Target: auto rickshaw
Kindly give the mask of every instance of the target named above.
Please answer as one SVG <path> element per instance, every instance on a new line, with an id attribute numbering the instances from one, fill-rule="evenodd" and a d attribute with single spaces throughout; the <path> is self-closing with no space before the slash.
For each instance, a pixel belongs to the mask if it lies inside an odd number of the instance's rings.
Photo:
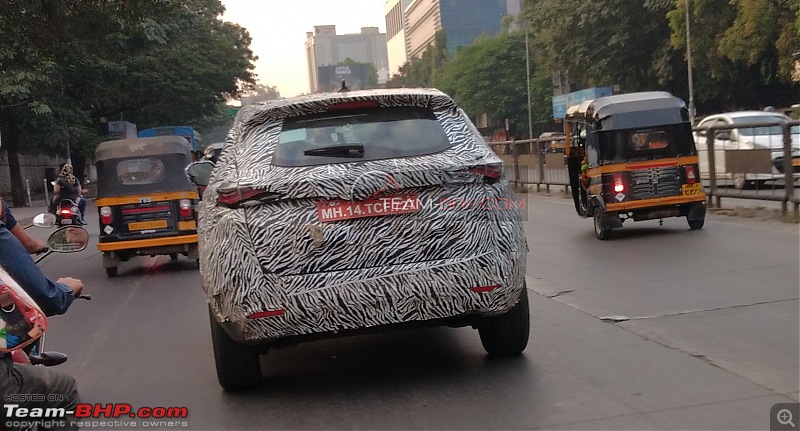
<path id="1" fill-rule="evenodd" d="M 620 228 L 625 220 L 658 220 L 663 226 L 663 218 L 686 217 L 691 230 L 703 228 L 706 211 L 705 195 L 700 180 L 698 159 L 687 109 L 683 101 L 665 92 L 642 92 L 609 96 L 587 101 L 569 108 L 565 117 L 567 146 L 566 158 L 576 212 L 583 218 L 593 218 L 596 237 L 601 240 L 607 239 L 612 229 Z"/>
<path id="2" fill-rule="evenodd" d="M 186 176 L 185 168 L 192 163 L 192 151 L 186 139 L 178 136 L 163 136 L 109 141 L 100 144 L 96 149 L 95 162 L 97 170 L 97 204 L 100 222 L 100 234 L 98 248 L 103 254 L 103 265 L 109 278 L 116 276 L 120 262 L 127 262 L 131 256 L 145 256 L 168 255 L 175 261 L 180 253 L 199 263 L 196 204 L 199 198 L 197 189 Z"/>

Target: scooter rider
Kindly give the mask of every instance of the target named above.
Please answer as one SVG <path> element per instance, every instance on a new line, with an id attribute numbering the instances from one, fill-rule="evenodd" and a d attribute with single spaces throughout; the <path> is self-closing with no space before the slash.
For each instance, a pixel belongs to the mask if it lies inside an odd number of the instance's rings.
<path id="1" fill-rule="evenodd" d="M 87 203 L 82 197 L 83 191 L 79 180 L 73 175 L 73 167 L 69 164 L 65 164 L 62 169 L 56 182 L 53 189 L 54 195 L 50 212 L 55 214 L 55 209 L 59 202 L 64 199 L 69 199 L 73 201 L 78 205 L 82 223 L 85 224 L 85 212 Z"/>
<path id="2" fill-rule="evenodd" d="M 83 282 L 73 278 L 62 278 L 54 282 L 43 275 L 22 245 L 7 228 L 5 223 L 0 219 L 0 264 L 34 300 L 48 316 L 64 314 L 76 296 L 83 291 Z M 74 410 L 80 401 L 75 380 L 72 376 L 50 368 L 14 363 L 10 354 L 0 354 L 0 396 L 4 397 L 12 395 L 27 394 L 62 394 L 64 400 L 50 400 L 57 397 L 46 397 L 44 401 L 24 400 L 17 402 L 22 408 L 63 408 L 68 411 Z M 67 417 L 63 421 L 66 427 L 60 426 L 54 429 L 73 430 L 79 429 L 74 418 Z M 6 421 L 13 421 L 13 418 L 5 418 Z M 5 427 L 10 428 L 7 423 L 2 423 Z"/>

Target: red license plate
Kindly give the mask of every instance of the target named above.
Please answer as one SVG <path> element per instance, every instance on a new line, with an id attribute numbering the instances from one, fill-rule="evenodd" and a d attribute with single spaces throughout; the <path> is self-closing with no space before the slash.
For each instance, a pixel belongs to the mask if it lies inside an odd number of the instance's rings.
<path id="1" fill-rule="evenodd" d="M 346 201 L 342 200 L 318 202 L 316 205 L 318 220 L 322 222 L 329 222 L 357 218 L 392 215 L 418 212 L 421 208 L 421 203 L 416 193 L 388 196 L 359 201 Z"/>

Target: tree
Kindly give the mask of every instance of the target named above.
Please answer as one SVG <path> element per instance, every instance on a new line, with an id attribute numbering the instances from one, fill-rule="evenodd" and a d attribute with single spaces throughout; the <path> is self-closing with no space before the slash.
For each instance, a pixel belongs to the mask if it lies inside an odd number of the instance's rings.
<path id="1" fill-rule="evenodd" d="M 794 68 L 794 54 L 800 50 L 800 35 L 797 28 L 797 21 L 800 17 L 800 3 L 780 0 L 692 0 L 690 12 L 692 39 L 693 62 L 695 66 L 696 98 L 717 109 L 731 109 L 795 103 L 800 87 L 797 83 L 792 83 L 792 72 Z M 685 32 L 685 0 L 677 0 L 677 6 L 667 15 L 672 32 L 671 43 L 677 49 L 684 50 L 686 45 Z"/>
<path id="2" fill-rule="evenodd" d="M 393 76 L 387 83 L 387 87 L 391 88 L 414 87 L 421 88 L 432 87 L 436 75 L 440 73 L 447 60 L 447 41 L 445 33 L 442 30 L 436 33 L 434 40 L 426 49 L 420 57 L 411 59 L 401 66 L 398 73 Z"/>
<path id="3" fill-rule="evenodd" d="M 454 57 L 445 64 L 435 80 L 436 87 L 452 96 L 457 103 L 472 117 L 485 113 L 496 122 L 508 118 L 512 129 L 518 131 L 520 135 L 527 135 L 528 125 L 525 48 L 524 32 L 502 32 L 495 36 L 482 36 L 469 45 L 458 50 Z M 540 73 L 532 75 L 532 113 L 536 131 L 540 131 L 548 124 L 552 122 L 550 118 L 551 106 L 550 81 L 548 74 Z M 532 59 L 532 69 L 536 59 Z"/>
<path id="4" fill-rule="evenodd" d="M 18 152 L 65 148 L 66 141 L 76 153 L 91 154 L 99 138 L 96 133 L 104 119 L 126 119 L 145 127 L 167 123 L 199 126 L 215 120 L 220 103 L 237 96 L 253 84 L 253 63 L 256 58 L 250 50 L 250 36 L 243 28 L 219 19 L 224 10 L 219 0 L 178 0 L 154 2 L 143 0 L 85 0 L 74 2 L 0 0 L 0 39 L 7 42 L 0 49 L 0 131 L 9 161 L 12 184 L 21 184 L 18 160 Z M 23 204 L 24 198 L 21 187 L 12 187 L 14 204 Z"/>
<path id="5" fill-rule="evenodd" d="M 376 88 L 378 85 L 378 75 L 376 66 L 372 63 L 368 63 L 358 62 L 347 56 L 344 60 L 337 64 L 337 66 L 366 66 L 368 71 L 368 77 L 365 89 L 366 88 Z"/>
<path id="6" fill-rule="evenodd" d="M 672 0 L 600 0 L 589 2 L 581 0 L 529 0 L 524 13 L 531 25 L 532 43 L 545 69 L 568 71 L 570 79 L 582 88 L 618 84 L 627 92 L 671 87 L 675 69 L 671 63 L 676 59 L 671 50 L 666 35 L 670 33 L 668 23 L 664 17 L 672 6 Z"/>
<path id="7" fill-rule="evenodd" d="M 276 86 L 271 86 L 263 84 L 258 84 L 253 87 L 253 89 L 244 95 L 243 100 L 246 104 L 281 99 L 280 92 L 279 92 Z"/>

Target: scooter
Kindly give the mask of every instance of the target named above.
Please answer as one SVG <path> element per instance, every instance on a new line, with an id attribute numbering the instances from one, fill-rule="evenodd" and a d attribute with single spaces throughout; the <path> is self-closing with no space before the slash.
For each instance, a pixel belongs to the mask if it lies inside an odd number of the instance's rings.
<path id="1" fill-rule="evenodd" d="M 79 207 L 77 203 L 70 199 L 61 199 L 59 204 L 56 208 L 56 219 L 55 226 L 61 227 L 66 226 L 79 226 L 84 224 L 81 216 Z"/>
<path id="2" fill-rule="evenodd" d="M 52 253 L 71 253 L 83 251 L 88 246 L 88 231 L 81 227 L 73 227 L 69 226 L 60 228 L 51 234 L 47 241 L 47 247 L 35 261 L 37 264 Z M 20 349 L 12 352 L 12 361 L 16 363 L 44 366 L 48 367 L 62 364 L 68 360 L 67 355 L 59 352 L 47 352 L 43 350 L 45 337 L 43 334 L 40 339 L 33 343 L 26 349 Z M 45 228 L 53 227 L 56 223 L 56 215 L 45 213 L 34 217 L 33 226 Z M 87 300 L 91 300 L 91 295 L 81 294 L 75 298 Z"/>

